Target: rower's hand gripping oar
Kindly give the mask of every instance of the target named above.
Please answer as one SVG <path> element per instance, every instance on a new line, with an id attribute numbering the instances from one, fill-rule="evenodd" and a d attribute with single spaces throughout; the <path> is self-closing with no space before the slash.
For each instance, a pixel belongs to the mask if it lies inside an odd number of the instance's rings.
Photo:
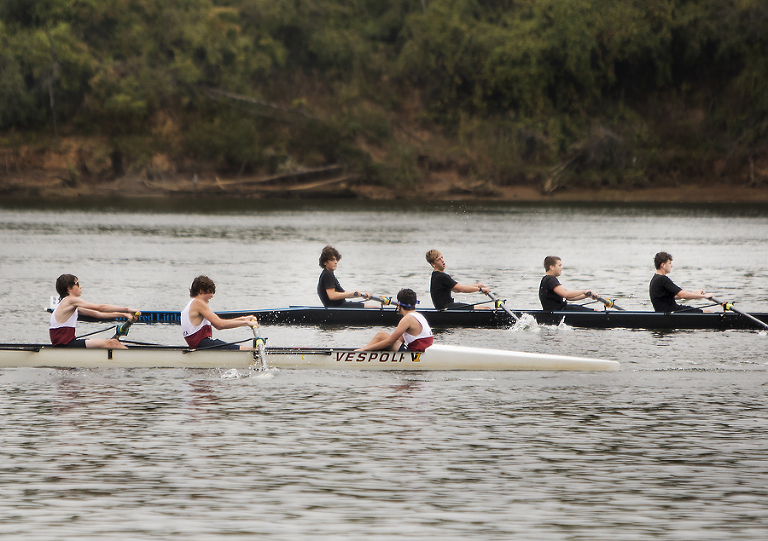
<path id="1" fill-rule="evenodd" d="M 749 319 L 755 323 L 761 328 L 768 331 L 768 324 L 767 324 L 755 317 L 745 312 L 739 310 L 734 307 L 733 303 L 727 302 L 723 302 L 713 297 L 709 297 L 709 300 L 718 304 L 722 305 L 724 310 L 730 310 Z"/>
<path id="2" fill-rule="evenodd" d="M 137 321 L 142 312 L 137 312 L 132 316 L 134 317 L 128 318 L 124 323 L 120 324 L 115 327 L 115 333 L 112 339 L 118 339 L 122 336 L 127 336 L 127 335 L 132 324 Z"/>
<path id="3" fill-rule="evenodd" d="M 503 300 L 491 292 L 489 291 L 485 294 L 494 301 L 496 308 L 502 308 L 512 319 L 514 323 L 517 323 L 519 319 L 507 308 Z"/>

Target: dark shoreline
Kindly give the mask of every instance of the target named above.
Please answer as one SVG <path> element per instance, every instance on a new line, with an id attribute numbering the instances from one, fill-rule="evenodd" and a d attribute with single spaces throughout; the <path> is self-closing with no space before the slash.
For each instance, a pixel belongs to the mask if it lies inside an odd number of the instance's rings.
<path id="1" fill-rule="evenodd" d="M 164 205 L 199 201 L 205 204 L 241 200 L 250 202 L 282 200 L 305 203 L 318 200 L 385 202 L 389 204 L 451 202 L 511 203 L 548 205 L 557 204 L 664 204 L 683 205 L 722 204 L 768 206 L 768 188 L 701 181 L 664 187 L 586 189 L 566 186 L 545 194 L 538 186 L 499 186 L 488 183 L 454 178 L 450 181 L 433 177 L 413 187 L 392 187 L 369 184 L 357 179 L 346 177 L 332 183 L 298 185 L 289 183 L 267 185 L 257 178 L 221 179 L 217 176 L 194 183 L 189 179 L 177 177 L 167 181 L 149 181 L 142 175 L 125 176 L 111 181 L 67 184 L 63 179 L 48 172 L 0 177 L 0 206 L 14 205 L 71 204 L 113 204 L 122 200 L 130 207 L 130 201 L 147 203 L 157 201 Z"/>
<path id="2" fill-rule="evenodd" d="M 642 212 L 650 215 L 672 209 L 688 212 L 699 210 L 717 214 L 719 210 L 725 215 L 768 215 L 768 201 L 648 201 L 572 200 L 554 199 L 533 201 L 494 199 L 431 199 L 387 200 L 320 198 L 310 199 L 270 199 L 236 198 L 229 196 L 212 198 L 204 197 L 99 197 L 79 196 L 66 198 L 8 197 L 0 198 L 0 210 L 80 211 L 154 213 L 233 213 L 287 211 L 325 211 L 334 208 L 346 211 L 358 211 L 363 212 L 387 209 L 403 211 L 460 213 L 466 211 L 502 212 L 506 209 L 518 207 L 549 209 L 556 208 L 593 208 L 597 212 L 607 209 L 625 209 L 629 212 Z"/>

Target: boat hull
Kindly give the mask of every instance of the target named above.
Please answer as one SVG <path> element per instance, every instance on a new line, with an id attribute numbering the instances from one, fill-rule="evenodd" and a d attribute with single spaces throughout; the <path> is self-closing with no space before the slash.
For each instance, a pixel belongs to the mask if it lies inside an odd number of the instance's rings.
<path id="1" fill-rule="evenodd" d="M 703 313 L 686 312 L 668 313 L 641 311 L 598 311 L 550 312 L 539 310 L 511 310 L 517 318 L 529 313 L 540 325 L 556 325 L 563 323 L 573 327 L 606 329 L 617 328 L 660 330 L 695 329 L 723 330 L 759 328 L 756 323 L 741 315 L 733 312 Z M 356 308 L 288 307 L 290 308 L 216 312 L 219 316 L 226 319 L 249 315 L 255 315 L 261 324 L 267 325 L 328 326 L 376 326 L 389 327 L 396 326 L 400 316 L 390 307 L 380 309 Z M 507 328 L 515 322 L 504 310 L 448 310 L 420 309 L 432 328 Z M 143 323 L 157 323 L 180 324 L 180 313 L 175 311 L 144 311 L 139 320 Z M 753 313 L 760 320 L 768 324 L 768 313 Z"/>
<path id="2" fill-rule="evenodd" d="M 358 370 L 554 370 L 619 370 L 619 363 L 615 361 L 556 355 L 541 354 L 458 346 L 434 345 L 425 352 L 360 352 L 344 348 L 266 348 L 266 364 L 267 368 L 292 369 Z M 208 350 L 191 351 L 181 347 L 132 347 L 126 350 L 112 350 L 61 348 L 41 345 L 5 345 L 0 346 L 0 368 L 40 367 L 59 368 L 236 368 L 261 367 L 261 360 L 252 351 Z"/>

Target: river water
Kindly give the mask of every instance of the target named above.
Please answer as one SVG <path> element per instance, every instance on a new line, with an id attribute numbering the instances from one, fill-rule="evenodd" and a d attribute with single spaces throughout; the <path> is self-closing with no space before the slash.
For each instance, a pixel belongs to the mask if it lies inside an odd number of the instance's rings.
<path id="1" fill-rule="evenodd" d="M 345 373 L 314 371 L 140 370 L 0 369 L 0 535 L 5 539 L 303 539 L 681 539 L 764 539 L 768 533 L 768 354 L 766 332 L 591 330 L 533 325 L 517 329 L 456 329 L 437 332 L 438 342 L 614 359 L 622 363 L 615 373 Z M 46 342 L 48 305 L 56 276 L 65 272 L 79 276 L 85 300 L 152 309 L 182 309 L 193 276 L 205 273 L 218 283 L 212 307 L 221 310 L 316 304 L 319 250 L 330 242 L 344 255 L 336 273 L 343 286 L 389 295 L 410 286 L 429 307 L 427 249 L 441 249 L 451 274 L 461 282 L 483 281 L 515 308 L 536 308 L 543 257 L 554 253 L 564 260 L 563 286 L 570 289 L 592 288 L 626 308 L 649 309 L 647 290 L 655 251 L 674 254 L 673 280 L 686 289 L 703 288 L 747 311 L 768 311 L 768 209 L 759 207 L 458 204 L 215 201 L 211 202 L 80 204 L 77 208 L 5 203 L 0 210 L 0 275 L 5 291 L 0 297 L 0 342 Z M 272 346 L 354 346 L 364 344 L 377 329 L 262 327 Z M 134 325 L 130 339 L 181 345 L 179 326 Z M 229 340 L 247 338 L 248 330 L 236 329 L 215 334 Z M 79 324 L 81 334 L 106 325 Z M 481 302 L 479 296 L 460 295 L 460 301 Z"/>

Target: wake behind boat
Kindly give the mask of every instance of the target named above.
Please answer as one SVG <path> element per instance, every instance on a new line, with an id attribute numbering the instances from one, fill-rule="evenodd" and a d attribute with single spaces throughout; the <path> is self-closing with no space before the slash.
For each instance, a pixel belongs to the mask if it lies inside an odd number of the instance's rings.
<path id="1" fill-rule="evenodd" d="M 68 348 L 37 344 L 0 344 L 0 368 L 42 367 L 57 368 L 241 368 L 261 367 L 284 369 L 369 370 L 421 371 L 432 370 L 489 370 L 496 371 L 519 370 L 540 370 L 555 371 L 566 370 L 611 371 L 620 369 L 618 361 L 447 345 L 433 345 L 424 352 L 355 351 L 348 348 L 294 348 L 266 347 L 263 360 L 257 351 L 238 351 L 217 349 L 193 350 L 184 347 L 136 346 L 120 350 Z"/>
<path id="2" fill-rule="evenodd" d="M 747 330 L 760 328 L 756 323 L 743 315 L 735 312 L 701 313 L 686 311 L 668 313 L 644 311 L 585 311 L 581 312 L 514 309 L 510 312 L 518 319 L 525 313 L 535 318 L 538 324 L 553 325 L 564 323 L 573 327 L 604 329 L 615 328 L 662 330 L 695 329 L 724 330 Z M 256 316 L 261 324 L 270 325 L 385 326 L 396 326 L 400 317 L 393 307 L 371 308 L 334 308 L 299 306 L 292 306 L 287 308 L 216 312 L 220 317 L 227 319 L 250 315 Z M 440 310 L 426 308 L 418 310 L 433 328 L 505 328 L 515 324 L 512 316 L 503 310 Z M 142 311 L 139 322 L 153 324 L 157 323 L 180 324 L 180 311 Z M 750 313 L 759 320 L 768 324 L 768 313 Z"/>

